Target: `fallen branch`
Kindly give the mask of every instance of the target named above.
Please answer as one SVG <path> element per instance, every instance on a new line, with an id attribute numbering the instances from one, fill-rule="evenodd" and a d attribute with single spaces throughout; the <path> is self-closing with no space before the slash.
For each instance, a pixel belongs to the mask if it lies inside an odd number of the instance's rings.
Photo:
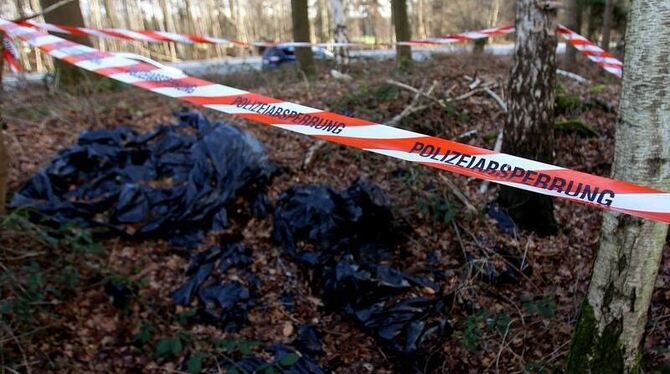
<path id="1" fill-rule="evenodd" d="M 435 87 L 437 83 L 434 81 L 430 88 L 425 92 L 422 90 L 415 90 L 416 94 L 413 99 L 409 106 L 408 106 L 400 113 L 388 121 L 382 124 L 392 127 L 395 127 L 406 117 L 420 111 L 424 110 L 430 106 L 428 105 L 423 105 L 419 106 L 418 104 L 423 96 L 430 96 Z"/>
<path id="2" fill-rule="evenodd" d="M 310 166 L 316 156 L 318 152 L 326 143 L 327 142 L 323 140 L 319 140 L 314 143 L 314 144 L 310 146 L 306 153 L 305 158 L 304 158 L 302 167 L 304 169 Z"/>
<path id="3" fill-rule="evenodd" d="M 40 12 L 28 16 L 24 16 L 14 20 L 11 22 L 21 22 L 36 18 L 42 16 L 43 16 L 65 5 L 74 1 L 75 0 L 62 0 L 49 6 L 45 8 Z"/>
<path id="4" fill-rule="evenodd" d="M 475 135 L 479 131 L 476 129 L 472 129 L 474 130 L 470 130 L 456 137 L 457 140 L 461 140 Z"/>
<path id="5" fill-rule="evenodd" d="M 468 210 L 473 213 L 477 213 L 477 210 L 474 206 L 460 189 L 443 174 L 439 174 L 440 177 L 445 183 L 452 191 L 457 198 L 461 201 Z"/>
<path id="6" fill-rule="evenodd" d="M 495 92 L 488 88 L 484 88 L 484 92 L 485 92 L 495 100 L 499 105 L 504 113 L 507 113 L 507 106 L 506 104 L 501 97 L 496 94 Z"/>
<path id="7" fill-rule="evenodd" d="M 393 85 L 408 90 L 424 97 L 433 101 L 437 103 L 444 108 L 446 105 L 444 101 L 437 98 L 422 91 L 404 83 L 396 81 L 391 79 L 387 79 L 385 83 Z M 434 81 L 434 86 L 436 83 Z"/>
<path id="8" fill-rule="evenodd" d="M 580 83 L 587 83 L 590 81 L 589 80 L 577 74 L 563 70 L 557 68 L 556 73 L 559 75 L 567 77 L 572 79 Z"/>

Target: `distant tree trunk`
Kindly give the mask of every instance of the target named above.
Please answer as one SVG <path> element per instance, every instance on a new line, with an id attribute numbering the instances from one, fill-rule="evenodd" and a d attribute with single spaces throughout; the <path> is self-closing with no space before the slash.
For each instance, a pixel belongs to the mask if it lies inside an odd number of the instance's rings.
<path id="1" fill-rule="evenodd" d="M 565 4 L 565 10 L 564 14 L 563 25 L 572 30 L 578 33 L 580 32 L 578 25 L 579 11 L 578 0 L 567 0 Z M 574 70 L 576 63 L 576 49 L 570 44 L 566 43 L 566 47 L 564 63 L 566 70 Z"/>
<path id="2" fill-rule="evenodd" d="M 310 26 L 308 16 L 308 0 L 291 0 L 293 32 L 294 41 L 299 42 L 310 42 Z M 295 48 L 295 52 L 299 67 L 309 79 L 315 76 L 315 68 L 312 50 L 310 47 L 301 47 L 299 48 Z"/>
<path id="3" fill-rule="evenodd" d="M 392 17 L 395 28 L 396 42 L 409 41 L 411 38 L 411 33 L 408 18 L 407 7 L 406 0 L 391 0 L 392 12 Z M 404 71 L 411 67 L 412 62 L 411 47 L 409 46 L 404 46 L 396 45 L 397 67 L 399 70 Z"/>
<path id="4" fill-rule="evenodd" d="M 330 0 L 331 11 L 333 15 L 334 25 L 334 41 L 337 43 L 348 43 L 348 39 L 346 29 L 346 17 L 342 0 Z M 349 64 L 349 50 L 345 47 L 336 47 L 335 49 L 336 61 L 339 67 Z"/>
<path id="5" fill-rule="evenodd" d="M 603 26 L 601 46 L 604 50 L 608 51 L 609 49 L 611 29 L 614 1 L 612 0 L 606 0 L 604 12 L 603 17 Z"/>
<path id="6" fill-rule="evenodd" d="M 599 250 L 595 261 L 590 285 L 572 338 L 567 367 L 569 372 L 638 373 L 640 366 L 641 349 L 651 297 L 669 225 L 606 211 L 602 224 Z M 664 47 L 670 45 L 670 30 L 667 25 L 670 14 L 670 3 L 666 0 L 631 1 L 626 34 L 625 71 L 615 138 L 615 154 L 612 174 L 615 178 L 667 191 L 670 187 L 670 149 L 668 121 L 670 117 L 670 88 L 665 61 L 668 55 Z"/>
<path id="7" fill-rule="evenodd" d="M 9 165 L 8 154 L 4 140 L 4 119 L 2 111 L 2 94 L 0 89 L 0 215 L 1 216 L 5 214 L 6 198 L 8 190 L 8 173 Z M 0 88 L 2 83 L 2 72 L 4 68 L 4 60 L 2 57 L 3 47 L 1 42 L 0 45 Z"/>
<path id="8" fill-rule="evenodd" d="M 44 15 L 45 22 L 50 23 L 85 27 L 83 16 L 79 4 L 77 0 L 68 3 L 55 9 L 55 10 Z M 65 87 L 74 87 L 79 83 L 86 79 L 91 79 L 92 74 L 86 74 L 83 70 L 68 63 L 57 60 L 54 63 L 59 84 Z M 88 46 L 92 46 L 88 37 L 68 35 L 59 35 L 62 37 L 71 41 Z M 40 4 L 43 9 L 59 2 L 59 0 L 40 0 Z"/>
<path id="9" fill-rule="evenodd" d="M 504 130 L 503 152 L 548 163 L 553 161 L 554 137 L 553 133 L 554 89 L 555 82 L 557 37 L 555 31 L 557 24 L 556 10 L 545 8 L 547 2 L 540 0 L 519 0 L 516 4 L 516 41 L 513 64 L 509 84 L 508 114 Z M 498 199 L 499 203 L 506 208 L 519 227 L 534 231 L 541 235 L 548 235 L 556 232 L 556 224 L 553 212 L 553 201 L 548 196 L 503 186 L 500 191 Z"/>

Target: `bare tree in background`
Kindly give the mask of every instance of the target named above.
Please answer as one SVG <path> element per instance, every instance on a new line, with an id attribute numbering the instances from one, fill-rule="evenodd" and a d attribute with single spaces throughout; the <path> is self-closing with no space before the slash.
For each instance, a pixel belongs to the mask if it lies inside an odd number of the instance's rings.
<path id="1" fill-rule="evenodd" d="M 610 38 L 612 22 L 614 4 L 614 0 L 606 0 L 605 5 L 603 16 L 603 23 L 601 47 L 602 48 L 607 51 L 609 50 Z"/>
<path id="2" fill-rule="evenodd" d="M 567 0 L 565 3 L 564 18 L 562 22 L 564 26 L 576 32 L 580 32 L 578 25 L 578 20 L 580 12 L 578 2 L 580 0 Z M 576 49 L 570 44 L 566 43 L 566 48 L 564 60 L 564 65 L 567 70 L 574 70 L 576 63 Z"/>
<path id="3" fill-rule="evenodd" d="M 600 247 L 596 258 L 588 292 L 582 305 L 577 325 L 573 334 L 567 368 L 569 372 L 637 373 L 640 368 L 641 349 L 652 293 L 668 231 L 668 225 L 613 212 L 605 212 L 600 237 Z M 625 70 L 615 137 L 615 155 L 612 170 L 613 178 L 664 190 L 670 189 L 670 129 L 667 122 L 670 117 L 670 78 L 667 72 L 667 52 L 664 47 L 670 45 L 670 30 L 666 22 L 670 17 L 670 3 L 666 0 L 631 1 L 626 33 Z"/>
<path id="4" fill-rule="evenodd" d="M 4 122 L 1 104 L 0 107 L 0 217 L 5 214 L 6 198 L 8 190 L 8 177 L 9 165 L 8 154 L 4 139 Z M 1 58 L 2 46 L 0 42 L 0 56 Z M 3 68 L 2 63 L 0 63 L 0 68 Z M 0 95 L 0 105 L 2 99 Z"/>
<path id="5" fill-rule="evenodd" d="M 310 28 L 308 16 L 308 4 L 307 0 L 291 0 L 293 32 L 294 41 L 299 42 L 310 42 Z M 300 47 L 295 49 L 295 54 L 300 70 L 308 77 L 313 77 L 315 74 L 315 68 L 313 54 L 310 47 Z"/>
<path id="6" fill-rule="evenodd" d="M 44 18 L 47 23 L 60 24 L 85 27 L 83 16 L 79 5 L 79 1 L 76 0 L 59 7 L 53 11 L 44 15 Z M 92 75 L 87 75 L 80 69 L 68 63 L 60 61 L 54 61 L 58 83 L 64 86 L 73 87 L 83 79 Z M 59 35 L 62 37 L 82 45 L 92 46 L 89 37 L 69 35 Z M 46 8 L 54 4 L 59 2 L 59 0 L 40 0 L 42 9 Z"/>
<path id="7" fill-rule="evenodd" d="M 342 0 L 330 0 L 330 4 L 334 22 L 334 39 L 335 43 L 347 43 L 349 42 L 346 31 L 346 17 Z M 349 62 L 349 53 L 348 48 L 340 46 L 335 48 L 336 63 L 340 66 L 347 65 Z"/>
<path id="8" fill-rule="evenodd" d="M 391 0 L 393 22 L 395 27 L 395 38 L 397 42 L 408 41 L 411 39 L 411 33 L 408 19 L 407 6 L 406 0 Z M 410 67 L 412 62 L 411 46 L 397 45 L 396 50 L 397 68 L 402 71 L 406 70 Z"/>
<path id="9" fill-rule="evenodd" d="M 555 31 L 557 26 L 557 15 L 555 9 L 548 7 L 547 2 L 542 0 L 518 0 L 516 6 L 516 41 L 509 85 L 508 113 L 504 131 L 503 151 L 518 156 L 549 163 L 553 162 L 553 148 L 554 144 L 553 123 L 557 36 Z M 497 201 L 507 209 L 510 215 L 521 228 L 532 230 L 541 235 L 553 234 L 557 228 L 553 212 L 553 202 L 550 197 L 532 192 L 502 186 Z"/>

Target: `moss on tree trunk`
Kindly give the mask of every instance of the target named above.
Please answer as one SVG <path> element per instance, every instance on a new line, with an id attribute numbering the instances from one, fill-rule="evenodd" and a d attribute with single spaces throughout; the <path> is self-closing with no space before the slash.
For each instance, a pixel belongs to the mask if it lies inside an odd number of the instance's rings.
<path id="1" fill-rule="evenodd" d="M 669 225 L 612 212 L 605 212 L 603 219 L 599 247 L 590 284 L 571 343 L 567 366 L 569 372 L 618 373 L 636 373 L 640 371 L 641 350 L 650 302 L 668 231 Z M 666 191 L 670 188 L 670 129 L 667 124 L 670 119 L 670 84 L 667 73 L 667 54 L 663 47 L 670 44 L 670 34 L 666 21 L 670 16 L 670 3 L 666 0 L 651 0 L 643 2 L 632 2 L 626 34 L 625 72 L 615 139 L 615 150 L 612 177 Z"/>

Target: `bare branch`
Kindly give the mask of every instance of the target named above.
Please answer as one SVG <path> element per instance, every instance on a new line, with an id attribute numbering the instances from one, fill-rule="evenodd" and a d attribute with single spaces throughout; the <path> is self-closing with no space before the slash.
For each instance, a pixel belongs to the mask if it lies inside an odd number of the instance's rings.
<path id="1" fill-rule="evenodd" d="M 27 16 L 21 17 L 12 21 L 13 22 L 20 22 L 36 18 L 42 16 L 51 12 L 57 9 L 74 1 L 75 0 L 62 0 L 58 2 L 51 5 L 44 9 L 40 12 Z"/>

